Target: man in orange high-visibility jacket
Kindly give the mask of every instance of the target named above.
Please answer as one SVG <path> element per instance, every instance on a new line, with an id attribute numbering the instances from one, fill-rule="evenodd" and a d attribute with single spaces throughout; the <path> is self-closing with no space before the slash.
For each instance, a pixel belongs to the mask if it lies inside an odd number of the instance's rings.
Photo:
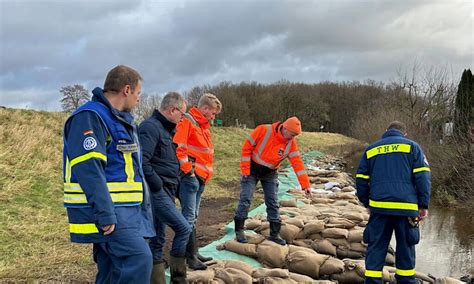
<path id="1" fill-rule="evenodd" d="M 298 178 L 300 185 L 307 195 L 311 195 L 309 178 L 306 171 L 299 152 L 294 138 L 301 133 L 301 123 L 297 117 L 290 117 L 284 123 L 278 122 L 271 124 L 263 125 L 259 125 L 244 142 L 242 149 L 241 166 L 241 185 L 240 198 L 234 219 L 236 236 L 237 241 L 244 243 L 248 243 L 243 231 L 245 221 L 247 217 L 252 198 L 258 181 L 260 181 L 263 187 L 265 203 L 267 208 L 267 219 L 270 223 L 270 240 L 282 245 L 287 243 L 279 237 L 281 225 L 277 193 L 278 193 L 278 177 L 277 170 L 284 159 L 289 158 L 291 164 Z"/>
<path id="2" fill-rule="evenodd" d="M 194 270 L 205 269 L 208 267 L 202 261 L 210 260 L 213 258 L 206 258 L 198 254 L 197 250 L 196 233 L 196 226 L 202 194 L 206 185 L 211 179 L 213 172 L 213 156 L 214 150 L 211 138 L 210 125 L 210 121 L 215 119 L 216 114 L 220 113 L 222 107 L 221 103 L 215 95 L 207 93 L 201 96 L 197 107 L 192 107 L 182 120 L 177 126 L 173 142 L 177 144 L 176 154 L 179 162 L 182 176 L 179 188 L 179 198 L 182 210 L 182 214 L 192 227 L 193 230 L 190 236 L 186 251 L 187 262 L 189 267 Z"/>

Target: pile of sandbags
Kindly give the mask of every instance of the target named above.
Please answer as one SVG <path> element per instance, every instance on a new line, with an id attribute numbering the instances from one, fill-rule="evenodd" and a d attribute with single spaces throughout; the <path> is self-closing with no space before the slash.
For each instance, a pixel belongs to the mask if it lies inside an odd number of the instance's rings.
<path id="1" fill-rule="evenodd" d="M 244 262 L 235 260 L 229 260 L 225 261 L 217 261 L 209 265 L 207 270 L 193 271 L 188 271 L 187 276 L 188 283 L 224 283 L 229 284 L 240 283 L 244 284 L 259 283 L 286 283 L 290 284 L 303 283 L 324 284 L 337 283 L 330 280 L 314 280 L 313 278 L 297 273 L 291 272 L 287 269 L 275 268 L 276 269 L 260 268 L 254 268 Z"/>
<path id="2" fill-rule="evenodd" d="M 235 278 L 237 268 L 224 263 L 224 270 L 214 274 L 215 283 L 247 283 L 251 280 L 258 283 L 281 283 L 335 283 L 364 283 L 364 276 L 365 270 L 364 259 L 367 247 L 363 240 L 363 234 L 369 218 L 368 210 L 359 202 L 355 194 L 354 182 L 347 173 L 339 171 L 340 165 L 331 165 L 329 158 L 319 158 L 318 167 L 308 167 L 308 174 L 312 183 L 312 196 L 309 200 L 300 189 L 290 189 L 289 192 L 296 198 L 280 201 L 280 218 L 282 222 L 280 235 L 289 245 L 282 246 L 270 241 L 266 240 L 270 232 L 269 224 L 265 216 L 259 215 L 246 220 L 245 225 L 249 241 L 246 245 L 233 240 L 221 244 L 218 249 L 225 249 L 243 255 L 258 259 L 264 268 L 257 270 L 244 269 L 247 275 L 240 278 Z M 383 271 L 383 282 L 395 283 L 395 253 L 393 248 L 389 247 Z M 430 283 L 435 283 L 433 277 L 417 272 L 415 276 L 418 280 Z M 439 283 L 451 283 L 452 278 L 442 278 Z M 307 282 L 313 279 L 326 282 Z M 217 265 L 212 271 L 217 271 Z M 254 232 L 249 234 L 248 229 Z"/>

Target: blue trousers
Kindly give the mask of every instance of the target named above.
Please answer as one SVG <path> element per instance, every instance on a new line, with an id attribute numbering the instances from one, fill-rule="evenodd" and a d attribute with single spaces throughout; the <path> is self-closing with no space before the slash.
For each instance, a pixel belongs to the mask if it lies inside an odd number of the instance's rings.
<path id="1" fill-rule="evenodd" d="M 382 270 L 384 265 L 388 247 L 392 236 L 392 232 L 395 231 L 396 241 L 396 275 L 397 283 L 416 283 L 415 276 L 415 245 L 420 241 L 420 233 L 418 227 L 412 227 L 409 222 L 407 216 L 396 216 L 371 213 L 368 223 L 364 232 L 364 242 L 368 244 L 367 253 L 365 261 L 366 271 L 366 283 L 382 283 Z"/>
<path id="2" fill-rule="evenodd" d="M 237 219 L 247 219 L 249 210 L 253 197 L 256 187 L 257 182 L 260 181 L 263 188 L 264 194 L 264 199 L 266 207 L 267 215 L 267 220 L 271 222 L 280 222 L 279 210 L 278 197 L 277 195 L 278 191 L 278 182 L 277 175 L 272 174 L 272 175 L 262 177 L 258 177 L 254 175 L 251 175 L 241 178 L 240 197 L 237 209 L 236 208 L 235 217 Z"/>
<path id="3" fill-rule="evenodd" d="M 184 175 L 181 180 L 179 191 L 179 198 L 181 206 L 182 214 L 187 221 L 193 229 L 196 225 L 201 201 L 201 197 L 205 189 L 205 185 L 201 182 L 200 182 L 196 176 Z"/>
<path id="4" fill-rule="evenodd" d="M 135 236 L 136 237 L 129 236 L 106 242 L 93 244 L 93 256 L 98 268 L 98 272 L 96 276 L 96 283 L 150 283 L 152 268 L 152 256 L 148 245 L 143 237 Z"/>
<path id="5" fill-rule="evenodd" d="M 150 239 L 150 246 L 153 256 L 153 263 L 155 264 L 163 261 L 163 250 L 166 240 L 166 225 L 168 225 L 175 233 L 171 248 L 170 255 L 177 257 L 185 256 L 186 246 L 191 232 L 191 228 L 186 220 L 179 211 L 175 203 L 174 190 L 170 188 L 164 188 L 156 192 L 153 192 L 151 198 L 153 208 L 155 228 L 156 230 L 156 237 Z"/>

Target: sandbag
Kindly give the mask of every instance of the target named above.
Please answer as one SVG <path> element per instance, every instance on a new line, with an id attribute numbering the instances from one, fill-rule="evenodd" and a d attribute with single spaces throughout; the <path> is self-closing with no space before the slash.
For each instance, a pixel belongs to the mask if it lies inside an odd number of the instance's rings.
<path id="1" fill-rule="evenodd" d="M 271 241 L 266 240 L 257 246 L 257 256 L 259 261 L 263 264 L 269 267 L 276 268 L 281 268 L 285 267 L 285 259 L 288 254 L 289 250 L 289 246 L 282 246 Z"/>
<path id="2" fill-rule="evenodd" d="M 252 257 L 256 257 L 257 255 L 257 245 L 253 244 L 246 244 L 240 243 L 235 240 L 229 240 L 231 241 L 226 241 L 224 244 L 225 249 L 236 253 L 239 254 Z"/>
<path id="3" fill-rule="evenodd" d="M 385 261 L 386 265 L 393 266 L 395 263 L 395 256 L 389 252 L 388 252 L 386 256 Z"/>
<path id="4" fill-rule="evenodd" d="M 361 242 L 363 239 L 363 232 L 364 230 L 360 228 L 356 229 L 349 230 L 347 239 L 349 243 L 356 242 Z"/>
<path id="5" fill-rule="evenodd" d="M 297 201 L 294 197 L 293 199 L 285 200 L 280 200 L 279 203 L 281 207 L 297 207 Z"/>
<path id="6" fill-rule="evenodd" d="M 353 221 L 357 223 L 364 221 L 364 215 L 362 213 L 354 212 L 344 212 L 342 215 L 342 217 L 346 218 Z"/>
<path id="7" fill-rule="evenodd" d="M 341 273 L 344 271 L 344 262 L 341 260 L 333 257 L 329 257 L 320 267 L 320 272 L 319 270 L 320 275 L 329 275 Z"/>
<path id="8" fill-rule="evenodd" d="M 336 274 L 331 275 L 329 279 L 338 281 L 338 283 L 342 284 L 346 283 L 351 284 L 363 284 L 365 280 L 365 278 L 364 277 L 359 275 L 355 270 L 347 270 L 342 273 Z"/>
<path id="9" fill-rule="evenodd" d="M 289 252 L 287 253 L 291 253 L 299 251 L 303 251 L 309 253 L 317 254 L 312 248 L 300 247 L 302 246 L 289 245 Z"/>
<path id="10" fill-rule="evenodd" d="M 331 199 L 327 198 L 322 198 L 315 197 L 311 198 L 312 203 L 317 204 L 327 204 L 335 202 Z"/>
<path id="11" fill-rule="evenodd" d="M 227 260 L 222 262 L 224 262 L 224 268 L 234 268 L 242 271 L 246 273 L 251 276 L 252 276 L 253 272 L 254 272 L 254 268 L 248 264 L 242 261 L 232 260 Z"/>
<path id="12" fill-rule="evenodd" d="M 270 277 L 269 277 L 265 277 L 267 278 L 264 278 L 262 283 L 267 284 L 297 284 L 297 282 L 289 278 Z"/>
<path id="13" fill-rule="evenodd" d="M 333 203 L 334 206 L 339 206 L 343 207 L 348 205 L 349 203 L 348 201 L 344 200 L 339 200 Z"/>
<path id="14" fill-rule="evenodd" d="M 347 229 L 333 228 L 329 228 L 322 230 L 322 232 L 321 233 L 324 238 L 343 238 L 347 239 L 348 235 L 348 231 Z"/>
<path id="15" fill-rule="evenodd" d="M 290 224 L 296 226 L 303 229 L 304 225 L 303 219 L 299 218 L 290 218 L 286 220 L 285 219 L 284 224 Z"/>
<path id="16" fill-rule="evenodd" d="M 311 245 L 311 243 L 314 241 L 310 239 L 301 239 L 299 240 L 294 240 L 293 243 L 294 245 L 307 248 L 312 248 Z"/>
<path id="17" fill-rule="evenodd" d="M 188 271 L 186 276 L 188 283 L 210 283 L 215 276 L 215 273 L 213 269 L 207 269 L 205 270 L 200 270 Z"/>
<path id="18" fill-rule="evenodd" d="M 291 272 L 289 274 L 289 278 L 297 282 L 298 283 L 312 284 L 317 283 L 326 284 L 323 282 L 317 282 L 320 281 L 325 281 L 323 280 L 315 280 L 308 276 L 302 274 Z M 331 282 L 326 282 L 329 283 L 333 283 Z"/>
<path id="19" fill-rule="evenodd" d="M 286 241 L 288 243 L 292 243 L 293 241 L 301 230 L 302 229 L 294 225 L 288 224 L 284 224 L 286 225 L 281 226 L 280 233 L 280 237 Z"/>
<path id="20" fill-rule="evenodd" d="M 437 284 L 450 284 L 465 283 L 461 281 L 450 277 L 444 277 L 442 278 L 437 278 L 434 283 Z"/>
<path id="21" fill-rule="evenodd" d="M 262 225 L 262 221 L 261 220 L 252 218 L 253 219 L 247 219 L 245 222 L 245 228 L 249 230 L 255 230 L 253 229 L 257 228 Z"/>
<path id="22" fill-rule="evenodd" d="M 326 238 L 326 240 L 327 240 L 337 247 L 342 249 L 343 248 L 349 248 L 349 242 L 344 238 L 337 238 L 339 239 L 333 238 Z"/>
<path id="23" fill-rule="evenodd" d="M 328 220 L 328 224 L 326 224 L 326 226 L 327 228 L 329 224 L 338 224 L 343 225 L 342 229 L 343 228 L 349 229 L 355 227 L 356 225 L 354 222 L 346 218 L 332 217 L 331 216 Z"/>
<path id="24" fill-rule="evenodd" d="M 308 238 L 312 240 L 322 240 L 323 238 L 320 233 L 315 233 L 317 234 L 312 234 L 307 237 Z"/>
<path id="25" fill-rule="evenodd" d="M 357 190 L 352 186 L 347 186 L 345 187 L 344 187 L 341 189 L 343 193 L 344 192 L 353 192 Z"/>
<path id="26" fill-rule="evenodd" d="M 249 274 L 244 273 L 240 270 L 233 268 L 224 268 L 226 269 L 221 269 L 216 271 L 215 274 L 215 278 L 221 279 L 222 280 L 227 284 L 235 283 L 236 284 L 251 284 L 252 282 L 252 278 Z"/>
<path id="27" fill-rule="evenodd" d="M 288 278 L 289 276 L 289 270 L 287 269 L 283 269 L 277 268 L 273 269 L 263 268 L 259 268 L 254 271 L 252 276 L 255 278 L 271 277 Z"/>
<path id="28" fill-rule="evenodd" d="M 339 246 L 336 250 L 337 256 L 339 259 L 348 258 L 356 259 L 365 257 L 364 256 L 364 254 L 360 252 L 353 251 L 349 249 L 345 248 L 339 248 Z"/>
<path id="29" fill-rule="evenodd" d="M 314 252 L 310 253 L 305 251 L 298 251 L 288 254 L 287 259 L 288 267 L 290 271 L 310 276 L 311 277 L 317 279 L 319 278 L 319 270 L 321 265 L 329 256 L 318 254 Z"/>
<path id="30" fill-rule="evenodd" d="M 322 232 L 325 228 L 324 223 L 325 225 L 324 221 L 316 220 L 308 222 L 304 225 L 303 229 L 306 236 L 310 236 L 309 235 Z"/>
<path id="31" fill-rule="evenodd" d="M 331 256 L 336 256 L 336 246 L 335 246 L 330 242 L 327 240 L 316 240 L 311 243 L 311 248 L 317 252 L 322 254 L 333 255 Z"/>
<path id="32" fill-rule="evenodd" d="M 360 252 L 362 253 L 366 253 L 367 247 L 360 242 L 355 242 L 353 243 L 349 243 L 349 249 L 352 251 Z"/>
<path id="33" fill-rule="evenodd" d="M 263 222 L 261 222 L 260 226 L 257 227 L 253 229 L 256 232 L 260 232 L 264 230 L 269 229 L 270 225 L 271 224 L 267 221 Z"/>
<path id="34" fill-rule="evenodd" d="M 251 234 L 246 234 L 247 239 L 249 244 L 259 244 L 265 240 L 265 237 L 262 235 L 253 233 Z"/>

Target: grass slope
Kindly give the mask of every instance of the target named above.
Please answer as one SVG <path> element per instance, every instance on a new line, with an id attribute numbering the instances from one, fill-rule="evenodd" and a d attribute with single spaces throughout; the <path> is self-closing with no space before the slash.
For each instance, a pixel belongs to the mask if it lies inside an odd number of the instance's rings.
<path id="1" fill-rule="evenodd" d="M 62 151 L 62 127 L 67 116 L 62 113 L 39 112 L 30 110 L 0 109 L 0 279 L 51 279 L 65 281 L 71 280 L 90 281 L 94 279 L 95 267 L 91 257 L 91 246 L 74 244 L 69 242 L 66 212 L 62 204 L 62 171 L 61 167 Z M 215 146 L 215 176 L 206 191 L 205 198 L 214 198 L 235 196 L 240 175 L 240 149 L 246 134 L 250 131 L 236 128 L 215 128 L 212 133 Z M 327 153 L 338 154 L 360 147 L 360 142 L 338 134 L 322 133 L 303 133 L 298 139 L 300 151 L 317 150 Z"/>

